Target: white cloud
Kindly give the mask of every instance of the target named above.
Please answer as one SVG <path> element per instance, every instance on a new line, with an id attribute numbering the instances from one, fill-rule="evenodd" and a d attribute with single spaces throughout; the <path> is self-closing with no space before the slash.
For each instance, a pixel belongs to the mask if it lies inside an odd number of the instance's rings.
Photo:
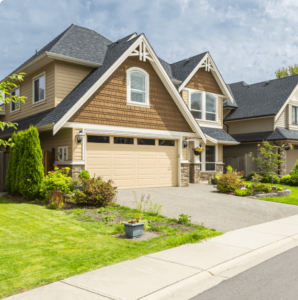
<path id="1" fill-rule="evenodd" d="M 236 5 L 234 0 L 217 0 L 213 1 L 201 0 L 154 0 L 150 1 L 120 0 L 46 0 L 42 1 L 32 0 L 23 0 L 17 5 L 15 1 L 5 1 L 1 3 L 0 18 L 0 28 L 7 29 L 2 33 L 5 41 L 13 41 L 2 44 L 0 60 L 0 77 L 2 78 L 35 53 L 35 49 L 40 49 L 73 23 L 92 29 L 114 41 L 135 31 L 139 33 L 144 32 L 158 55 L 162 58 L 171 63 L 206 51 L 210 52 L 224 78 L 228 83 L 243 80 L 251 83 L 275 77 L 274 72 L 277 68 L 298 62 L 296 55 L 298 48 L 298 35 L 294 29 L 298 22 L 295 15 L 298 4 L 297 0 L 249 0 L 238 2 Z"/>

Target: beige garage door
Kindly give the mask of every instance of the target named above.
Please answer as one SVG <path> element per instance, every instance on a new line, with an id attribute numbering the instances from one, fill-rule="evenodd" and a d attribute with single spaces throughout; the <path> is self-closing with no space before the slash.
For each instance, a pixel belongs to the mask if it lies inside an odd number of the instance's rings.
<path id="1" fill-rule="evenodd" d="M 105 136 L 87 135 L 86 160 L 86 167 L 91 175 L 102 176 L 104 180 L 112 179 L 118 188 L 136 188 L 149 187 L 178 186 L 178 140 L 169 140 L 142 138 L 116 137 L 112 136 Z"/>
<path id="2" fill-rule="evenodd" d="M 286 151 L 286 170 L 287 174 L 289 174 L 290 170 L 291 172 L 298 159 L 298 149 L 294 149 L 292 150 Z"/>

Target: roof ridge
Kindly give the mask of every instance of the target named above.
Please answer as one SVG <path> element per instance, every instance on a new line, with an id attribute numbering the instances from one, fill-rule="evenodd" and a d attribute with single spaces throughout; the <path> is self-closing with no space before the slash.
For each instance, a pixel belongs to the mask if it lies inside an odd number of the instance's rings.
<path id="1" fill-rule="evenodd" d="M 210 51 L 206 51 L 206 52 L 201 53 L 187 58 L 183 59 L 169 65 L 171 65 L 176 64 L 185 60 L 193 58 L 198 56 L 204 54 L 208 53 Z"/>
<path id="2" fill-rule="evenodd" d="M 279 127 L 276 127 L 276 129 L 285 139 L 286 137 L 281 131 Z"/>
<path id="3" fill-rule="evenodd" d="M 70 32 L 70 30 L 76 25 L 72 24 L 65 30 L 65 31 L 61 33 L 61 36 L 58 40 L 51 48 L 49 51 L 49 52 L 53 52 L 52 51 L 61 41 L 63 37 L 65 37 L 66 34 Z"/>

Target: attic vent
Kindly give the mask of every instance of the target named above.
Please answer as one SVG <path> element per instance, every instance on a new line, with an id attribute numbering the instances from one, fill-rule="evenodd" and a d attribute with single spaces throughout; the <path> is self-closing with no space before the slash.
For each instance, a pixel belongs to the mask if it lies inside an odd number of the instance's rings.
<path id="1" fill-rule="evenodd" d="M 249 85 L 245 82 L 244 81 L 242 82 L 243 86 L 249 87 Z"/>

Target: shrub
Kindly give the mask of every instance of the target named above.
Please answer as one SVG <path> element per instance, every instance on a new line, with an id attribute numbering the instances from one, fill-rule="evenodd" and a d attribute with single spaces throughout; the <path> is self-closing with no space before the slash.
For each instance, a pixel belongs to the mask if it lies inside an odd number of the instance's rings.
<path id="1" fill-rule="evenodd" d="M 233 168 L 229 165 L 225 168 L 227 169 L 227 173 L 233 173 Z"/>
<path id="2" fill-rule="evenodd" d="M 283 191 L 285 190 L 281 187 L 277 187 L 276 190 L 277 191 Z"/>
<path id="3" fill-rule="evenodd" d="M 257 175 L 261 176 L 261 182 L 266 183 L 271 183 L 271 180 L 272 176 L 264 172 L 250 172 L 249 176 L 247 178 L 248 181 L 251 181 L 253 176 L 256 174 L 259 174 Z M 273 183 L 280 183 L 280 179 L 281 180 L 279 176 L 277 175 L 279 174 L 274 173 L 273 178 Z"/>
<path id="4" fill-rule="evenodd" d="M 251 195 L 253 194 L 252 190 L 248 189 L 244 190 L 235 190 L 235 194 L 238 196 L 246 196 Z"/>
<path id="5" fill-rule="evenodd" d="M 256 186 L 255 189 L 256 192 L 263 192 L 267 193 L 272 189 L 270 188 L 272 187 L 268 186 L 262 184 L 260 184 Z"/>
<path id="6" fill-rule="evenodd" d="M 71 190 L 71 177 L 67 176 L 69 172 L 70 168 L 65 168 L 59 169 L 56 165 L 53 172 L 51 170 L 45 178 L 41 185 L 40 192 L 43 197 L 48 197 L 54 190 L 54 189 L 58 190 L 62 193 L 69 193 Z"/>
<path id="7" fill-rule="evenodd" d="M 242 186 L 242 182 L 239 179 L 236 174 L 230 173 L 225 173 L 227 174 L 223 174 L 218 180 L 217 185 L 217 189 L 218 189 L 220 193 L 233 192 L 238 189 Z"/>
<path id="8" fill-rule="evenodd" d="M 91 178 L 90 174 L 89 174 L 88 170 L 83 170 L 83 172 L 82 170 L 78 176 L 80 179 L 90 180 Z"/>
<path id="9" fill-rule="evenodd" d="M 105 207 L 115 199 L 117 192 L 117 188 L 113 186 L 111 179 L 107 182 L 102 181 L 101 177 L 94 178 L 87 180 L 83 180 L 83 191 L 81 192 L 76 189 L 74 199 L 76 203 L 84 203 L 93 205 L 101 207 Z"/>
<path id="10" fill-rule="evenodd" d="M 46 206 L 50 209 L 61 209 L 64 203 L 64 198 L 63 194 L 58 190 L 60 189 L 55 189 L 50 193 L 48 195 L 48 206 Z"/>
<path id="11" fill-rule="evenodd" d="M 191 223 L 191 217 L 188 215 L 180 214 L 179 217 L 178 222 L 179 224 L 183 224 L 187 225 L 187 224 Z"/>
<path id="12" fill-rule="evenodd" d="M 17 173 L 20 177 L 16 179 L 19 183 L 19 191 L 22 193 L 23 197 L 32 200 L 36 199 L 39 195 L 40 187 L 42 182 L 44 178 L 44 168 L 42 162 L 42 152 L 40 144 L 39 136 L 38 131 L 35 127 L 31 126 L 28 130 L 24 132 L 23 139 L 23 152 L 21 153 L 22 157 L 18 167 Z"/>
<path id="13" fill-rule="evenodd" d="M 15 179 L 15 170 L 13 170 L 15 161 L 15 156 L 14 154 L 17 148 L 13 146 L 16 144 L 17 134 L 15 133 L 13 133 L 11 140 L 10 157 L 7 172 L 6 174 L 5 185 L 6 188 L 9 193 L 12 193 L 12 187 L 14 183 Z"/>
<path id="14" fill-rule="evenodd" d="M 282 177 L 281 180 L 282 182 L 289 185 L 290 183 L 291 185 L 291 175 L 286 175 Z"/>
<path id="15" fill-rule="evenodd" d="M 77 177 L 78 178 L 75 178 L 71 179 L 70 189 L 73 190 L 75 189 L 75 186 L 82 186 L 83 182 L 82 184 L 82 179 L 81 179 Z"/>
<path id="16" fill-rule="evenodd" d="M 252 190 L 253 186 L 253 185 L 249 183 L 248 185 L 247 183 L 245 187 L 247 188 L 245 189 Z"/>

